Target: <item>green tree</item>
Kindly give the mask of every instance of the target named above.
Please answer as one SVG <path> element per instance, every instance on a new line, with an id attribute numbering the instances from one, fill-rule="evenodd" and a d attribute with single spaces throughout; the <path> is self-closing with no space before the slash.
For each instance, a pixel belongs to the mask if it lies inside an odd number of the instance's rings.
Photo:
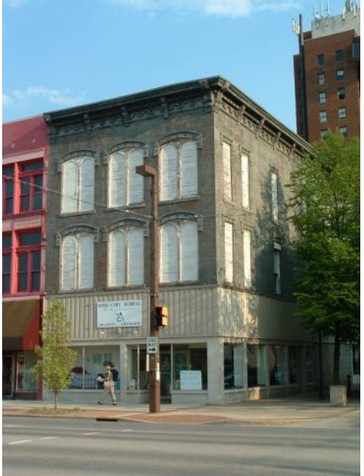
<path id="1" fill-rule="evenodd" d="M 42 339 L 42 346 L 36 346 L 35 350 L 38 360 L 32 372 L 38 377 L 42 379 L 46 388 L 54 393 L 54 408 L 56 411 L 58 398 L 60 391 L 69 385 L 70 377 L 70 373 L 76 358 L 76 352 L 67 346 L 70 339 L 69 324 L 66 318 L 65 309 L 62 303 L 56 299 L 51 299 L 50 304 L 42 319 L 42 331 L 40 332 Z"/>
<path id="2" fill-rule="evenodd" d="M 330 133 L 326 140 L 322 140 L 313 144 L 312 155 L 305 157 L 299 167 L 291 176 L 290 188 L 293 196 L 290 205 L 293 211 L 293 219 L 297 232 L 296 247 L 299 259 L 298 276 L 295 287 L 295 294 L 297 301 L 297 313 L 306 327 L 321 334 L 334 336 L 333 383 L 339 384 L 340 352 L 340 343 L 359 339 L 360 247 L 360 146 L 358 138 L 346 139 L 340 134 Z"/>

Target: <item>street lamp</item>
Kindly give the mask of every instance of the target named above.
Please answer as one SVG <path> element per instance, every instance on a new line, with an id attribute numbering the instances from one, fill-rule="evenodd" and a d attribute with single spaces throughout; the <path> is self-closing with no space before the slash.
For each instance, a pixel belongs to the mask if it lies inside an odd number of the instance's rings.
<path id="1" fill-rule="evenodd" d="M 150 392 L 149 405 L 149 413 L 156 413 L 160 411 L 160 363 L 159 340 L 159 328 L 156 323 L 155 316 L 155 311 L 158 304 L 159 282 L 159 257 L 158 222 L 158 174 L 156 169 L 145 164 L 136 167 L 136 173 L 145 177 L 151 177 L 151 227 L 150 232 L 151 236 L 150 241 L 150 336 L 156 338 L 156 352 L 149 354 L 149 387 Z"/>

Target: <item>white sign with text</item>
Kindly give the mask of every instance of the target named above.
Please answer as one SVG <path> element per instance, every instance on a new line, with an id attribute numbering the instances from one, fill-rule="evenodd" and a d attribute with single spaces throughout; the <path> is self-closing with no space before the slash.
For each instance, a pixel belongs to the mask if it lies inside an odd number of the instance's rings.
<path id="1" fill-rule="evenodd" d="M 138 327 L 142 326 L 142 300 L 129 300 L 127 301 L 108 301 L 96 303 L 97 328 L 131 327 Z"/>
<path id="2" fill-rule="evenodd" d="M 201 371 L 190 371 L 182 370 L 184 371 L 180 371 L 180 386 L 181 390 L 202 390 L 202 375 Z"/>

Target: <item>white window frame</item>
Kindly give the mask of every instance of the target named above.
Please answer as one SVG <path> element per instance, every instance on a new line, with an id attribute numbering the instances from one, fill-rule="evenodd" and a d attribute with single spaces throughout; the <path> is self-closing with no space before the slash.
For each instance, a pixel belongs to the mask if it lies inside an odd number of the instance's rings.
<path id="1" fill-rule="evenodd" d="M 233 241 L 234 235 L 233 228 L 233 223 L 225 221 L 224 226 L 224 251 L 225 273 L 225 281 L 228 283 L 233 283 L 234 275 L 234 245 Z"/>
<path id="2" fill-rule="evenodd" d="M 143 176 L 137 174 L 135 170 L 136 166 L 144 164 L 144 149 L 132 148 L 130 149 L 121 149 L 111 154 L 108 163 L 108 207 L 110 208 L 130 205 L 144 202 Z"/>
<path id="3" fill-rule="evenodd" d="M 326 123 L 328 118 L 327 117 L 327 111 L 325 110 L 321 111 L 320 110 L 319 115 L 320 123 Z"/>
<path id="4" fill-rule="evenodd" d="M 326 103 L 326 92 L 322 91 L 320 92 L 319 93 L 319 103 L 322 104 Z"/>
<path id="5" fill-rule="evenodd" d="M 68 291 L 83 289 L 91 289 L 94 284 L 94 235 L 87 233 L 79 233 L 72 235 L 68 235 L 63 238 L 61 244 L 61 257 L 60 276 L 61 290 Z M 70 255 L 66 257 L 66 244 L 73 245 L 73 248 Z"/>
<path id="6" fill-rule="evenodd" d="M 144 229 L 137 227 L 121 227 L 110 231 L 108 239 L 108 272 L 107 276 L 108 282 L 108 287 L 133 286 L 144 284 Z"/>
<path id="7" fill-rule="evenodd" d="M 197 142 L 194 140 L 176 140 L 165 143 L 161 148 L 159 158 L 159 201 L 165 201 L 192 198 L 198 196 L 198 159 Z"/>
<path id="8" fill-rule="evenodd" d="M 241 170 L 242 178 L 241 176 L 242 182 L 242 204 L 243 208 L 248 209 L 250 208 L 250 179 L 249 168 L 250 170 L 249 163 L 249 156 L 246 154 L 242 154 L 241 159 Z"/>
<path id="9" fill-rule="evenodd" d="M 244 259 L 243 263 L 244 279 L 244 287 L 251 287 L 252 280 L 251 271 L 251 250 L 252 252 L 251 243 L 251 231 L 247 229 L 243 229 L 243 249 Z"/>
<path id="10" fill-rule="evenodd" d="M 188 282 L 194 282 L 198 280 L 199 270 L 198 261 L 198 233 L 197 222 L 190 220 L 169 221 L 160 227 L 160 283 Z"/>
<path id="11" fill-rule="evenodd" d="M 95 158 L 88 156 L 83 156 L 70 159 L 62 164 L 62 186 L 61 209 L 61 213 L 79 213 L 91 211 L 94 209 L 95 182 Z"/>
<path id="12" fill-rule="evenodd" d="M 232 202 L 232 170 L 231 149 L 231 144 L 223 140 L 223 196 L 225 201 Z"/>
<path id="13" fill-rule="evenodd" d="M 341 119 L 345 119 L 347 115 L 346 112 L 346 107 L 340 107 L 338 110 L 338 117 L 341 121 Z"/>

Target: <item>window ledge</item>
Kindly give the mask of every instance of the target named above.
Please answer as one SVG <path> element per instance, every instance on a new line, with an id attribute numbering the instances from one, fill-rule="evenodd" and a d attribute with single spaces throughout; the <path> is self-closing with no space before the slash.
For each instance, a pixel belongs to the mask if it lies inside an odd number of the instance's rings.
<path id="1" fill-rule="evenodd" d="M 185 202 L 196 201 L 200 199 L 200 197 L 201 196 L 197 195 L 193 197 L 187 197 L 177 198 L 169 200 L 159 200 L 159 205 L 167 205 L 169 204 Z"/>
<path id="2" fill-rule="evenodd" d="M 95 213 L 95 209 L 92 210 L 76 212 L 69 212 L 61 213 L 56 216 L 59 218 L 64 218 L 72 216 L 77 216 L 94 214 Z"/>

